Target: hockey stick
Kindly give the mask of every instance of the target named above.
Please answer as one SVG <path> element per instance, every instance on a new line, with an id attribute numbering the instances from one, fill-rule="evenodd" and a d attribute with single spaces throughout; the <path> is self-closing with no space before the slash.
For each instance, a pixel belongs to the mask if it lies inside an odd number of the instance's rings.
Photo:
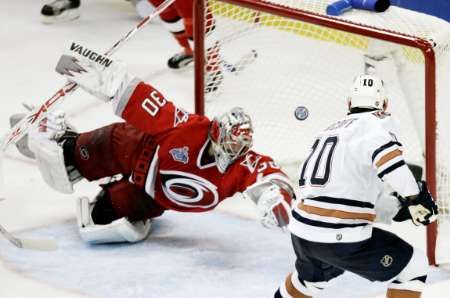
<path id="1" fill-rule="evenodd" d="M 23 137 L 31 126 L 37 124 L 44 118 L 46 113 L 50 110 L 52 110 L 58 105 L 62 103 L 65 97 L 73 93 L 78 87 L 77 83 L 69 82 L 60 89 L 49 99 L 40 106 L 36 108 L 28 115 L 23 119 L 17 123 L 1 141 L 1 151 L 5 151 L 11 143 L 15 143 Z M 149 23 L 153 18 L 157 16 L 173 3 L 176 0 L 165 0 L 162 4 L 157 7 L 151 14 L 146 17 L 124 36 L 113 45 L 104 55 L 109 56 L 114 53 L 138 31 Z"/>
<path id="2" fill-rule="evenodd" d="M 44 251 L 57 250 L 57 245 L 56 241 L 48 239 L 32 239 L 18 238 L 14 236 L 9 232 L 2 226 L 0 224 L 0 234 L 4 236 L 5 238 L 15 246 L 19 248 L 23 248 L 28 249 Z M 0 151 L 0 177 L 1 181 L 0 187 L 4 188 L 4 183 L 3 178 L 1 174 L 2 167 L 1 162 L 3 158 L 3 153 L 4 152 Z M 0 189 L 1 196 L 0 201 L 5 200 L 3 191 L 4 190 Z"/>
<path id="3" fill-rule="evenodd" d="M 34 239 L 18 238 L 14 236 L 9 232 L 2 226 L 0 224 L 0 233 L 11 243 L 15 246 L 19 248 L 20 248 L 43 251 L 50 251 L 55 250 L 57 249 L 57 245 L 56 241 L 48 239 Z"/>
<path id="4" fill-rule="evenodd" d="M 258 55 L 255 49 L 252 49 L 250 52 L 244 55 L 234 64 L 229 63 L 223 59 L 222 58 L 222 63 L 225 69 L 231 73 L 237 75 L 242 71 L 249 65 L 253 63 L 258 56 Z"/>

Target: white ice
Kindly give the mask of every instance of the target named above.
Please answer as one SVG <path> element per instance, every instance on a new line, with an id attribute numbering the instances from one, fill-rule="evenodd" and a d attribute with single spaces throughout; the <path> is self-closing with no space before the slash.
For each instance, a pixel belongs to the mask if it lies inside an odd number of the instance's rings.
<path id="1" fill-rule="evenodd" d="M 236 200 L 227 203 L 218 211 L 202 214 L 181 214 L 169 212 L 155 222 L 151 237 L 144 242 L 133 245 L 116 245 L 90 246 L 81 242 L 75 226 L 74 197 L 81 195 L 94 195 L 98 188 L 82 182 L 74 195 L 61 195 L 48 188 L 42 181 L 32 161 L 20 156 L 14 148 L 10 148 L 3 159 L 3 173 L 5 184 L 1 190 L 7 199 L 0 203 L 0 224 L 20 236 L 39 238 L 49 237 L 58 241 L 59 249 L 54 252 L 37 252 L 18 249 L 0 238 L 0 298 L 35 297 L 134 297 L 270 297 L 293 267 L 294 257 L 288 234 L 275 230 L 265 230 L 257 221 L 251 220 L 255 215 L 251 205 Z M 64 45 L 69 40 L 76 40 L 101 50 L 109 47 L 138 22 L 131 4 L 122 0 L 93 0 L 82 3 L 81 18 L 73 22 L 54 25 L 43 25 L 40 21 L 39 11 L 45 1 L 19 0 L 1 0 L 0 5 L 0 87 L 1 93 L 0 132 L 7 132 L 9 115 L 23 111 L 22 102 L 38 105 L 51 96 L 65 82 L 53 70 Z M 193 111 L 193 91 L 192 70 L 179 73 L 169 71 L 165 64 L 167 59 L 180 49 L 159 22 L 155 20 L 115 55 L 128 63 L 131 72 L 152 83 L 178 104 Z M 112 114 L 110 107 L 81 91 L 67 99 L 63 107 L 79 130 L 89 130 L 117 120 Z M 382 294 L 385 285 L 371 283 L 351 274 L 347 274 L 335 281 L 320 297 L 347 298 L 371 297 Z M 424 296 L 433 298 L 448 297 L 450 275 L 443 270 L 433 269 L 430 279 L 432 283 Z M 404 237 L 422 248 L 424 229 L 412 233 L 404 224 L 394 228 Z"/>

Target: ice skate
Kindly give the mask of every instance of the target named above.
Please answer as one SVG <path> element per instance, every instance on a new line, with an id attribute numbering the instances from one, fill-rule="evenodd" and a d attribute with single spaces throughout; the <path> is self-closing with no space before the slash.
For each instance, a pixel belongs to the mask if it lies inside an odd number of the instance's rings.
<path id="1" fill-rule="evenodd" d="M 80 1 L 78 0 L 56 0 L 48 4 L 44 5 L 41 11 L 42 18 L 42 22 L 48 24 L 69 21 L 77 19 L 80 15 L 79 11 Z"/>
<path id="2" fill-rule="evenodd" d="M 181 52 L 176 54 L 168 60 L 168 67 L 174 70 L 179 70 L 185 68 L 190 65 L 193 61 L 193 55 L 185 52 Z"/>

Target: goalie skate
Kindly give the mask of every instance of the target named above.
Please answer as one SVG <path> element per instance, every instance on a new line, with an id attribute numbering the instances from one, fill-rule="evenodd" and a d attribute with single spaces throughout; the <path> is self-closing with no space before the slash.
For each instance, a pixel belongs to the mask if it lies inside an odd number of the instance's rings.
<path id="1" fill-rule="evenodd" d="M 80 0 L 56 0 L 48 4 L 44 5 L 41 11 L 42 18 L 42 22 L 47 24 L 54 23 L 69 21 L 79 18 L 80 14 L 79 12 Z"/>

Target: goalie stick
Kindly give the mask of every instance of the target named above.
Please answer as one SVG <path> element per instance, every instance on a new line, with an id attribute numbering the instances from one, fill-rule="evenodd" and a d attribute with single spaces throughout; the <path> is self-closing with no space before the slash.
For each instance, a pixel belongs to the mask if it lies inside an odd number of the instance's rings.
<path id="1" fill-rule="evenodd" d="M 0 224 L 0 233 L 11 243 L 15 246 L 19 248 L 20 248 L 43 251 L 50 251 L 55 250 L 57 249 L 57 245 L 56 241 L 49 239 L 37 239 L 19 238 L 14 236 L 9 232 L 2 226 Z"/>
<path id="2" fill-rule="evenodd" d="M 5 151 L 11 143 L 15 143 L 25 135 L 29 128 L 29 127 L 38 123 L 43 119 L 48 111 L 53 109 L 58 105 L 62 103 L 65 97 L 73 93 L 78 87 L 77 83 L 69 82 L 60 89 L 49 99 L 40 106 L 36 108 L 28 115 L 23 119 L 17 123 L 1 141 L 1 145 L 0 147 L 1 151 Z M 146 17 L 124 36 L 113 45 L 104 55 L 109 56 L 115 52 L 137 32 L 145 26 L 155 17 L 161 13 L 176 0 L 165 0 L 162 4 L 157 7 L 151 14 Z"/>
<path id="3" fill-rule="evenodd" d="M 55 240 L 47 239 L 34 239 L 20 238 L 16 237 L 7 230 L 0 224 L 0 234 L 6 238 L 10 243 L 19 248 L 29 249 L 33 250 L 46 251 L 57 250 L 57 244 Z M 0 202 L 5 200 L 4 191 L 4 184 L 2 172 L 3 166 L 1 163 L 3 159 L 3 151 L 0 151 Z"/>

